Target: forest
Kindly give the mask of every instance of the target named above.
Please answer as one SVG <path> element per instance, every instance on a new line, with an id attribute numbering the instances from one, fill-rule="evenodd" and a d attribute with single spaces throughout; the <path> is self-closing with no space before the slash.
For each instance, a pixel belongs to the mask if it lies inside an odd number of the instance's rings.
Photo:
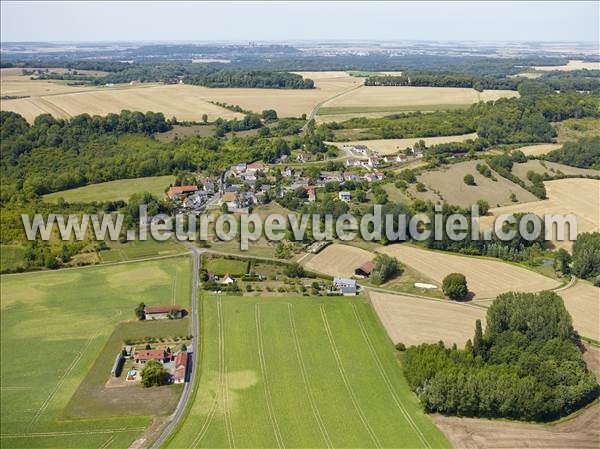
<path id="1" fill-rule="evenodd" d="M 427 411 L 451 415 L 536 421 L 550 421 L 572 413 L 598 396 L 598 386 L 594 374 L 587 369 L 579 346 L 579 342 L 561 298 L 555 292 L 543 292 L 538 294 L 509 292 L 498 296 L 488 310 L 485 334 L 478 319 L 473 339 L 468 341 L 464 349 L 445 347 L 443 343 L 414 346 L 407 349 L 403 355 L 403 369 L 410 386 L 418 396 Z"/>

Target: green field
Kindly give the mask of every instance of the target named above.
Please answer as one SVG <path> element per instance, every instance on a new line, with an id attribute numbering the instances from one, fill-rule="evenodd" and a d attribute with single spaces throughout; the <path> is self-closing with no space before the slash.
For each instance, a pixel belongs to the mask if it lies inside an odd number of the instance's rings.
<path id="1" fill-rule="evenodd" d="M 421 105 L 387 106 L 350 106 L 346 107 L 342 106 L 338 107 L 321 107 L 318 111 L 317 115 L 329 115 L 352 114 L 386 112 L 392 113 L 409 112 L 415 112 L 419 111 L 424 112 L 444 110 L 464 109 L 470 106 L 469 104 L 434 104 L 432 105 Z"/>
<path id="2" fill-rule="evenodd" d="M 25 250 L 22 246 L 14 245 L 0 245 L 0 271 L 14 271 L 25 266 L 24 261 Z"/>
<path id="3" fill-rule="evenodd" d="M 145 241 L 136 240 L 124 243 L 109 241 L 106 242 L 110 249 L 98 253 L 101 262 L 117 262 L 154 257 L 165 256 L 180 254 L 186 251 L 184 247 L 173 240 L 159 241 L 150 238 Z"/>
<path id="4" fill-rule="evenodd" d="M 357 298 L 332 298 L 320 299 L 297 297 L 263 298 L 210 296 L 203 300 L 201 349 L 202 353 L 201 374 L 195 398 L 187 416 L 167 447 L 178 448 L 210 447 L 283 448 L 357 447 L 432 448 L 449 447 L 449 443 L 423 412 L 404 379 L 392 345 L 367 301 Z"/>
<path id="5" fill-rule="evenodd" d="M 138 193 L 148 192 L 160 198 L 164 196 L 165 189 L 176 180 L 174 176 L 166 175 L 168 176 L 160 176 L 118 180 L 85 186 L 68 190 L 48 194 L 41 197 L 47 202 L 57 202 L 59 198 L 63 198 L 66 202 L 82 202 L 87 203 L 96 201 L 99 202 L 105 201 L 128 200 L 133 194 Z"/>
<path id="6" fill-rule="evenodd" d="M 1 276 L 1 388 L 2 398 L 0 410 L 1 448 L 126 448 L 144 429 L 152 418 L 141 408 L 136 415 L 124 416 L 117 412 L 114 417 L 99 418 L 103 413 L 90 401 L 88 410 L 78 411 L 88 419 L 64 419 L 65 407 L 91 369 L 118 323 L 134 318 L 133 309 L 141 301 L 150 304 L 178 303 L 189 308 L 191 277 L 191 260 L 187 255 L 171 259 L 23 274 Z M 109 366 L 105 378 L 111 376 Z"/>
<path id="7" fill-rule="evenodd" d="M 213 258 L 208 258 L 205 263 L 205 267 L 207 271 L 216 275 L 221 276 L 228 274 L 232 276 L 241 276 L 247 273 L 248 262 L 243 260 L 229 259 L 218 257 Z"/>

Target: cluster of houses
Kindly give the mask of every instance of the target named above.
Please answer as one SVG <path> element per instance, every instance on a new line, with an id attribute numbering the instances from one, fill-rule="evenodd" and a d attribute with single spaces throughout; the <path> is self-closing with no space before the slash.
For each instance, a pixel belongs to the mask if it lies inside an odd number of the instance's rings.
<path id="1" fill-rule="evenodd" d="M 200 213 L 204 210 L 216 193 L 217 185 L 219 181 L 213 178 L 207 177 L 199 179 L 197 185 L 192 185 L 174 186 L 170 187 L 167 193 L 168 198 L 177 203 L 187 210 Z"/>
<path id="2" fill-rule="evenodd" d="M 183 317 L 184 311 L 180 305 L 160 305 L 156 306 L 145 306 L 144 310 L 145 318 L 146 320 L 169 319 L 178 319 Z"/>
<path id="3" fill-rule="evenodd" d="M 345 164 L 350 167 L 365 167 L 371 169 L 379 166 L 383 163 L 388 164 L 399 164 L 408 162 L 411 159 L 418 159 L 423 157 L 423 150 L 421 146 L 417 146 L 414 148 L 408 148 L 405 153 L 398 152 L 400 153 L 380 157 L 376 150 L 370 150 L 366 145 L 346 145 L 342 147 L 347 153 L 356 154 L 363 157 L 360 159 L 348 159 Z"/>
<path id="4" fill-rule="evenodd" d="M 331 289 L 331 292 L 346 296 L 355 296 L 358 292 L 360 287 L 356 279 L 339 277 L 334 277 Z M 367 261 L 354 270 L 355 276 L 359 278 L 369 278 L 375 267 L 374 261 Z"/>

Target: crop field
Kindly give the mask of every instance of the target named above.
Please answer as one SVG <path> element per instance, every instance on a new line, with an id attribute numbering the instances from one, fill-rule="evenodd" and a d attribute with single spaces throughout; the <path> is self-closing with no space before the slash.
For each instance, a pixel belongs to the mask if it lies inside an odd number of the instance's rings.
<path id="1" fill-rule="evenodd" d="M 90 370 L 116 325 L 121 321 L 133 319 L 133 309 L 141 301 L 150 304 L 178 303 L 189 308 L 191 269 L 190 257 L 178 257 L 168 262 L 151 261 L 101 267 L 92 267 L 46 272 L 9 275 L 1 277 L 1 393 L 1 444 L 3 448 L 69 447 L 76 448 L 126 448 L 144 429 L 151 419 L 142 410 L 134 416 L 99 419 L 93 407 L 85 411 L 86 420 L 65 420 L 61 418 L 66 405 Z M 109 366 L 105 378 L 111 376 Z"/>
<path id="2" fill-rule="evenodd" d="M 409 186 L 409 190 L 413 196 L 436 203 L 445 201 L 451 204 L 467 207 L 481 199 L 486 200 L 492 206 L 508 204 L 512 204 L 510 197 L 511 193 L 515 194 L 518 201 L 523 202 L 536 201 L 537 197 L 518 185 L 494 172 L 495 181 L 480 174 L 476 169 L 477 161 L 469 161 L 451 165 L 438 169 L 425 171 L 416 178 L 425 185 L 428 191 L 418 192 L 414 184 Z M 463 179 L 466 174 L 473 175 L 476 185 L 466 185 Z"/>
<path id="3" fill-rule="evenodd" d="M 326 274 L 331 276 L 350 277 L 354 275 L 355 268 L 359 267 L 364 263 L 373 259 L 374 255 L 366 250 L 347 245 L 333 243 L 315 255 L 309 255 L 303 260 L 303 264 L 306 269 L 316 272 Z"/>
<path id="4" fill-rule="evenodd" d="M 364 145 L 368 146 L 370 150 L 376 151 L 382 155 L 394 154 L 404 150 L 408 147 L 412 147 L 416 143 L 422 139 L 428 147 L 436 144 L 456 142 L 463 142 L 468 140 L 477 138 L 477 133 L 471 133 L 469 134 L 433 137 L 394 139 L 386 139 L 366 140 L 347 142 L 334 142 L 330 143 L 340 148 L 349 145 Z"/>
<path id="5" fill-rule="evenodd" d="M 395 257 L 402 263 L 411 267 L 440 284 L 445 276 L 454 272 L 459 272 L 466 276 L 469 291 L 473 293 L 475 299 L 486 299 L 495 298 L 498 294 L 509 291 L 534 292 L 555 288 L 559 286 L 558 282 L 529 270 L 495 260 L 455 255 L 422 249 L 404 244 L 396 244 L 382 248 L 378 251 Z"/>
<path id="6" fill-rule="evenodd" d="M 532 171 L 541 175 L 546 174 L 551 177 L 561 173 L 567 175 L 600 177 L 600 170 L 589 169 L 574 167 L 554 162 L 535 160 L 530 160 L 524 163 L 514 163 L 511 172 L 521 179 L 527 184 L 531 184 L 527 177 L 527 172 Z"/>
<path id="7" fill-rule="evenodd" d="M 527 156 L 537 156 L 544 155 L 553 150 L 561 148 L 563 146 L 560 144 L 539 144 L 535 145 L 531 145 L 515 149 L 523 152 Z"/>
<path id="8" fill-rule="evenodd" d="M 472 338 L 475 327 L 475 322 L 478 318 L 485 324 L 486 309 L 482 307 L 446 300 L 431 300 L 398 294 L 389 294 L 371 291 L 369 295 L 374 308 L 394 344 L 401 342 L 408 346 L 424 343 L 436 343 L 442 340 L 448 347 L 455 343 L 459 347 L 463 347 L 467 340 Z"/>
<path id="9" fill-rule="evenodd" d="M 536 66 L 532 68 L 539 71 L 572 71 L 585 69 L 590 70 L 600 70 L 600 62 L 595 62 L 579 60 L 570 60 L 566 65 L 560 66 Z"/>
<path id="10" fill-rule="evenodd" d="M 496 420 L 444 416 L 437 414 L 431 416 L 433 420 L 456 448 L 484 449 L 495 448 L 529 448 L 552 449 L 562 448 L 583 449 L 597 448 L 600 440 L 600 427 L 597 420 L 600 415 L 600 403 L 596 402 L 569 419 L 553 424 L 536 424 Z M 596 377 L 600 380 L 600 350 L 588 345 L 583 356 L 589 368 L 595 373 Z"/>
<path id="11" fill-rule="evenodd" d="M 600 289 L 585 280 L 578 279 L 576 284 L 569 288 L 559 292 L 564 301 L 566 307 L 573 319 L 573 325 L 580 335 L 591 338 L 600 342 Z"/>
<path id="12" fill-rule="evenodd" d="M 474 89 L 464 88 L 422 87 L 411 87 L 365 86 L 325 102 L 321 111 L 325 114 L 336 114 L 370 112 L 392 112 L 445 110 L 468 105 L 481 101 L 488 101 L 506 97 L 518 96 L 517 91 L 497 90 L 478 92 Z"/>
<path id="13" fill-rule="evenodd" d="M 203 302 L 202 330 L 203 354 L 200 379 L 194 401 L 185 420 L 168 445 L 173 448 L 278 447 L 332 448 L 345 447 L 443 448 L 449 445 L 421 409 L 403 377 L 392 345 L 368 303 L 356 298 L 292 298 L 206 297 Z"/>
<path id="14" fill-rule="evenodd" d="M 91 91 L 97 89 L 97 87 L 76 86 L 68 86 L 64 81 L 50 80 L 31 80 L 29 76 L 23 76 L 21 68 L 2 68 L 0 71 L 0 85 L 3 96 L 16 96 L 20 97 L 25 96 L 39 96 L 86 91 Z M 51 69 L 57 71 L 60 69 Z M 2 108 L 4 110 L 4 103 Z"/>
<path id="15" fill-rule="evenodd" d="M 490 215 L 480 218 L 481 229 L 492 229 L 495 218 L 500 214 L 533 213 L 543 217 L 544 214 L 565 214 L 572 213 L 577 217 L 578 233 L 599 231 L 600 227 L 600 206 L 598 200 L 598 193 L 600 189 L 600 180 L 574 178 L 549 181 L 544 182 L 547 193 L 548 200 L 540 200 L 523 204 L 517 204 L 490 209 Z M 573 245 L 567 241 L 560 242 L 554 239 L 553 243 L 558 247 L 569 249 Z"/>
<path id="16" fill-rule="evenodd" d="M 44 195 L 42 198 L 47 202 L 57 202 L 59 198 L 63 198 L 66 202 L 97 202 L 122 200 L 127 201 L 133 194 L 138 193 L 148 192 L 161 199 L 165 196 L 165 191 L 175 180 L 175 176 L 169 175 L 165 176 L 160 176 L 118 180 L 95 184 Z"/>

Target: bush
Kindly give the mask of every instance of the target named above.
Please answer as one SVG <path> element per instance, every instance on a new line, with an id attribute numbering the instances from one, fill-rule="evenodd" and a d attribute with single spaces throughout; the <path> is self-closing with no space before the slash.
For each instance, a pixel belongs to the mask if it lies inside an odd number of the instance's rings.
<path id="1" fill-rule="evenodd" d="M 395 347 L 397 351 L 404 352 L 406 349 L 406 347 L 404 343 L 400 342 L 396 344 Z"/>
<path id="2" fill-rule="evenodd" d="M 375 266 L 370 276 L 370 278 L 374 284 L 378 285 L 386 282 L 394 277 L 402 273 L 402 268 L 398 260 L 392 257 L 382 254 L 381 254 L 376 257 L 375 262 Z"/>
<path id="3" fill-rule="evenodd" d="M 470 174 L 466 174 L 463 179 L 465 184 L 470 186 L 474 186 L 476 185 L 474 177 Z"/>
<path id="4" fill-rule="evenodd" d="M 467 282 L 465 276 L 460 273 L 451 273 L 443 279 L 442 289 L 445 295 L 452 299 L 457 300 L 463 299 L 467 297 L 468 291 Z"/>

